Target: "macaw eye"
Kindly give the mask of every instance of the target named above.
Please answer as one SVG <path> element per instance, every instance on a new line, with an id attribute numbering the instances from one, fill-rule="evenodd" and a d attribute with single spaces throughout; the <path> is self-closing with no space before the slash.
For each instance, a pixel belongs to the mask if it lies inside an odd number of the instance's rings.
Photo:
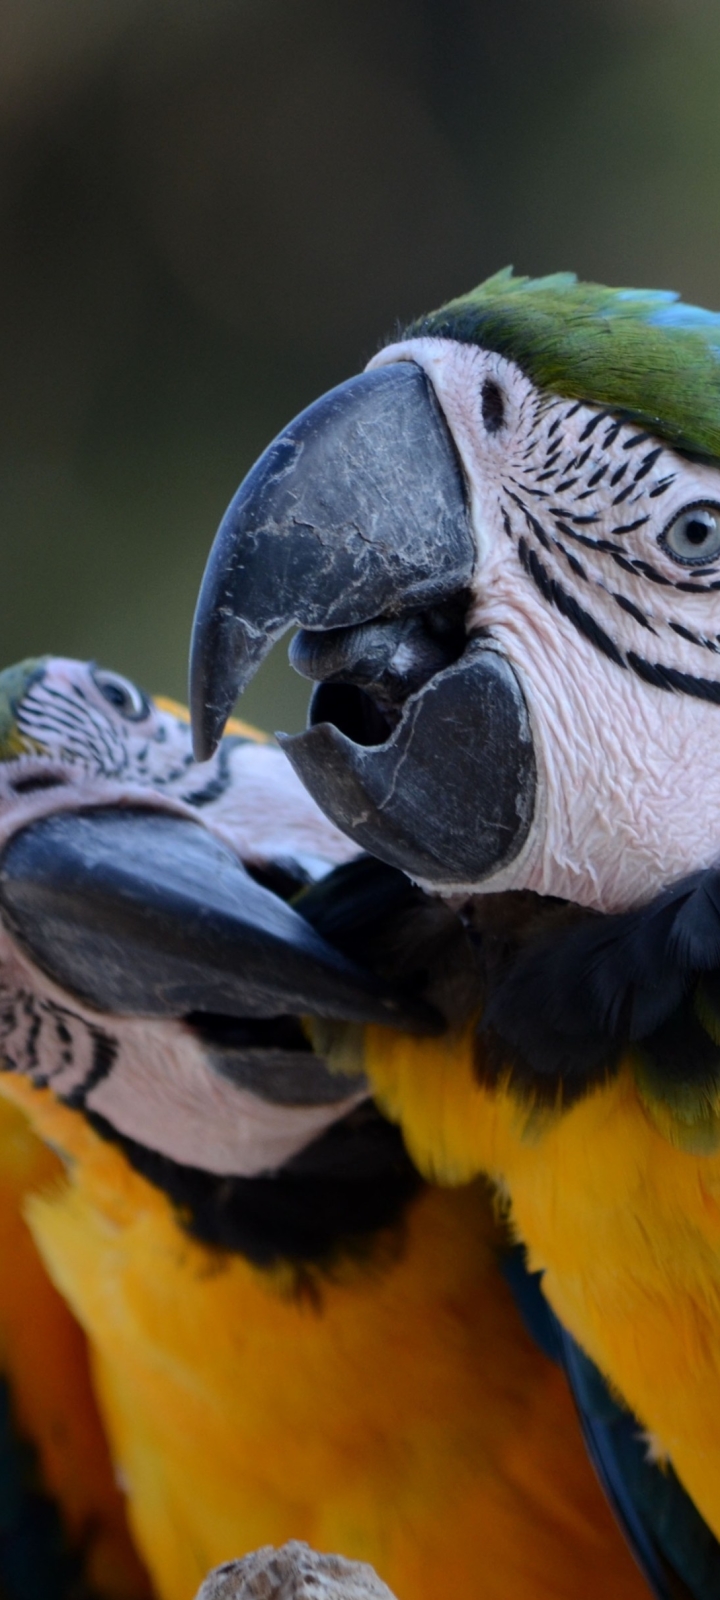
<path id="1" fill-rule="evenodd" d="M 699 504 L 687 508 L 669 524 L 660 541 L 672 559 L 685 564 L 703 564 L 720 555 L 720 507 Z"/>
<path id="2" fill-rule="evenodd" d="M 92 675 L 97 688 L 109 704 L 128 720 L 142 720 L 149 714 L 150 708 L 149 703 L 142 691 L 133 683 L 120 675 L 106 669 L 92 668 Z"/>

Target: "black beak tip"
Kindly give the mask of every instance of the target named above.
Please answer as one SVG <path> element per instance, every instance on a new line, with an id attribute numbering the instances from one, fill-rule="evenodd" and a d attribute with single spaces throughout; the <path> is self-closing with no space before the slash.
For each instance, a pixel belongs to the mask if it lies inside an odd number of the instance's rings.
<path id="1" fill-rule="evenodd" d="M 213 756 L 221 739 L 235 699 L 234 686 L 235 676 L 228 661 L 226 631 L 223 627 L 223 617 L 208 590 L 207 575 L 199 596 L 193 625 L 189 669 L 189 692 L 193 753 L 196 761 L 205 762 Z"/>
<path id="2" fill-rule="evenodd" d="M 223 734 L 226 718 L 216 715 L 211 708 L 202 707 L 199 711 L 193 710 L 191 721 L 192 727 L 192 747 L 195 762 L 204 763 L 211 759 L 217 749 Z"/>

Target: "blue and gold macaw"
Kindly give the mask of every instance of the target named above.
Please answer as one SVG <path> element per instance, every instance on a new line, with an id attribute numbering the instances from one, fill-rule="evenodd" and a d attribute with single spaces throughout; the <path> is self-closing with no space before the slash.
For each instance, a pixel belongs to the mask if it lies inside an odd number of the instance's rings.
<path id="1" fill-rule="evenodd" d="M 191 687 L 197 756 L 208 757 L 238 691 L 289 624 L 299 624 L 290 659 L 315 684 L 306 733 L 280 741 L 292 765 L 330 818 L 359 845 L 460 910 L 481 957 L 476 1020 L 450 1038 L 420 1040 L 369 1028 L 362 1065 L 424 1174 L 455 1184 L 485 1172 L 497 1185 L 569 1348 L 583 1410 L 581 1360 L 592 1359 L 645 1431 L 667 1482 L 673 1472 L 713 1537 L 720 1536 L 720 874 L 720 315 L 680 303 L 673 294 L 580 284 L 571 273 L 531 281 L 506 271 L 412 326 L 356 376 L 309 408 L 277 438 L 243 483 L 221 526 L 199 598 Z M 696 1535 L 671 1552 L 673 1516 L 655 1523 L 650 1542 L 672 1562 L 675 1578 L 646 1568 L 658 1594 L 718 1592 L 698 1568 Z M 634 1490 L 611 1441 L 586 1417 L 600 1472 L 633 1521 Z"/>
<path id="2" fill-rule="evenodd" d="M 154 704 L 124 677 L 83 663 L 45 657 L 0 674 L 0 1169 L 0 1373 L 8 1403 L 0 1438 L 0 1595 L 15 1600 L 191 1600 L 208 1567 L 260 1545 L 297 1538 L 371 1562 L 401 1600 L 434 1600 L 439 1593 L 521 1600 L 640 1600 L 648 1591 L 611 1517 L 586 1457 L 555 1328 L 481 1181 L 451 1191 L 422 1183 L 396 1131 L 375 1109 L 361 1057 L 377 1034 L 424 1049 L 446 1013 L 457 1021 L 474 1002 L 474 949 L 457 917 L 366 857 L 320 814 L 280 752 L 236 724 L 205 768 L 193 764 L 186 715 L 168 703 Z M 332 1049 L 358 1059 L 350 1077 L 332 1073 L 308 1036 L 312 1025 Z M 349 950 L 371 941 L 374 971 Z"/>

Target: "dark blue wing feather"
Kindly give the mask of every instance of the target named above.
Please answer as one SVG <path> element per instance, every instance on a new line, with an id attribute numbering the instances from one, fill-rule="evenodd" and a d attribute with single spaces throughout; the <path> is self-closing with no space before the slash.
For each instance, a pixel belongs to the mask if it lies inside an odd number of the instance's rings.
<path id="1" fill-rule="evenodd" d="M 648 1459 L 647 1446 L 636 1418 L 615 1400 L 601 1374 L 563 1327 L 543 1295 L 541 1284 L 542 1274 L 528 1272 L 521 1247 L 508 1253 L 502 1266 L 525 1326 L 541 1348 L 564 1368 L 578 1411 L 588 1451 L 604 1491 L 655 1600 L 717 1600 L 720 1595 L 720 1545 L 670 1468 Z"/>
<path id="2" fill-rule="evenodd" d="M 18 1436 L 14 1423 L 8 1385 L 0 1381 L 0 1600 L 101 1600 L 88 1587 L 83 1577 L 81 1556 L 68 1547 L 57 1507 L 39 1484 L 33 1448 Z"/>

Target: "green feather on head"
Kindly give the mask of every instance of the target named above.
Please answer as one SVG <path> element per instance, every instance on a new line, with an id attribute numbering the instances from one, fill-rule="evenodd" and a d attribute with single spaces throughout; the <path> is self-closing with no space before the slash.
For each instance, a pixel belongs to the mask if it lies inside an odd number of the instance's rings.
<path id="1" fill-rule="evenodd" d="M 507 267 L 473 290 L 409 326 L 404 337 L 435 336 L 478 345 L 513 360 L 539 388 L 570 398 L 601 405 L 635 420 L 682 451 L 720 461 L 720 314 L 682 303 L 674 292 L 610 288 L 578 281 L 574 273 L 560 273 L 537 279 L 514 275 Z"/>
<path id="2" fill-rule="evenodd" d="M 17 708 L 33 682 L 42 676 L 50 657 L 44 656 L 37 658 L 28 658 L 0 672 L 0 762 L 11 760 L 23 754 L 39 751 L 41 747 L 34 740 L 20 732 L 17 723 Z"/>

